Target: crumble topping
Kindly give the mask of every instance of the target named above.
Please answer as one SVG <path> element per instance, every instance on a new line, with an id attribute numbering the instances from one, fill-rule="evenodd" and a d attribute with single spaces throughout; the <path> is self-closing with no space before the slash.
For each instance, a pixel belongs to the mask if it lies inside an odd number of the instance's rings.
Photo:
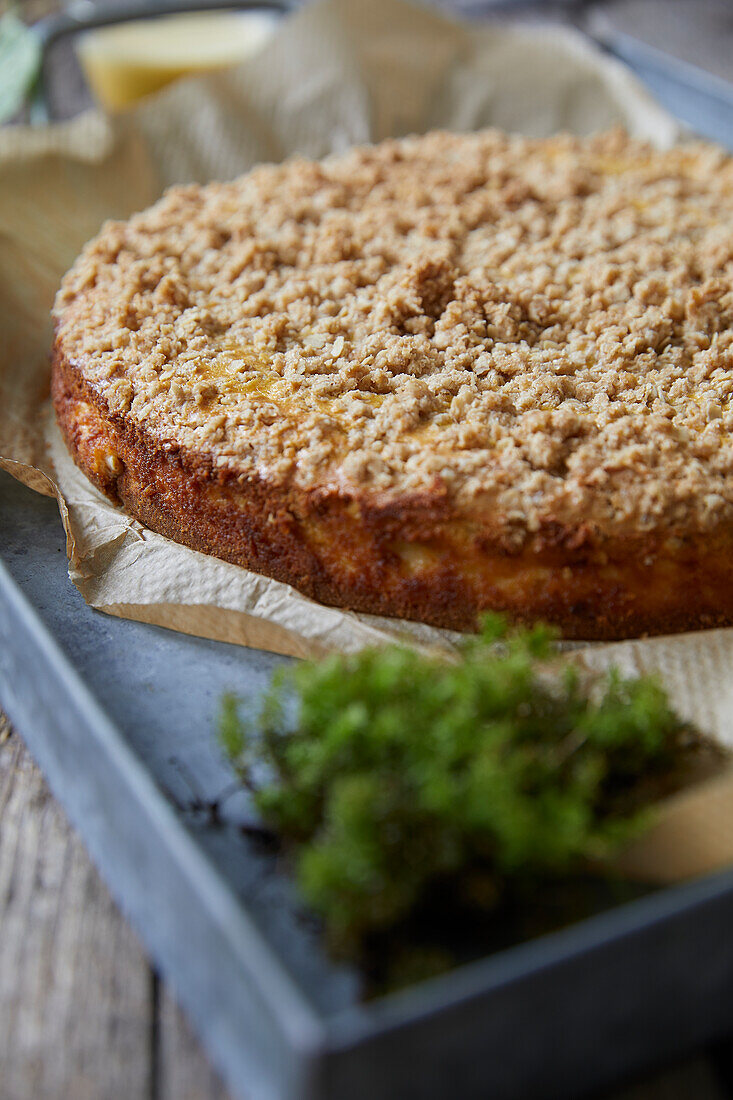
<path id="1" fill-rule="evenodd" d="M 306 488 L 331 485 L 386 497 L 438 487 L 471 512 L 479 506 L 508 528 L 532 532 L 544 522 L 595 523 L 608 533 L 662 529 L 681 534 L 733 520 L 733 162 L 718 148 L 695 142 L 661 153 L 616 131 L 585 140 L 566 135 L 537 141 L 487 131 L 469 135 L 437 133 L 360 148 L 318 163 L 300 159 L 257 169 L 234 182 L 173 188 L 155 206 L 125 223 L 108 223 L 63 280 L 55 307 L 59 346 L 116 413 L 124 413 L 165 442 L 212 455 L 216 465 L 246 477 L 256 472 Z"/>

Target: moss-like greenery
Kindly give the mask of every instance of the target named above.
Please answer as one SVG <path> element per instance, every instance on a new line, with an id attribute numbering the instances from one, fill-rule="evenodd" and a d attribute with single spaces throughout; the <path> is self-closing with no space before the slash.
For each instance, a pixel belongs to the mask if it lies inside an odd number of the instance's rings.
<path id="1" fill-rule="evenodd" d="M 242 725 L 233 696 L 224 701 L 221 739 L 266 823 L 282 837 L 306 901 L 321 915 L 332 948 L 358 958 L 368 938 L 411 920 L 439 893 L 479 912 L 492 911 L 513 884 L 557 881 L 603 863 L 642 825 L 651 777 L 668 777 L 690 738 L 655 679 L 624 679 L 614 672 L 592 681 L 556 655 L 551 632 L 544 628 L 509 631 L 502 617 L 488 616 L 479 637 L 467 642 L 457 663 L 430 658 L 399 646 L 284 667 L 278 674 L 251 729 Z"/>

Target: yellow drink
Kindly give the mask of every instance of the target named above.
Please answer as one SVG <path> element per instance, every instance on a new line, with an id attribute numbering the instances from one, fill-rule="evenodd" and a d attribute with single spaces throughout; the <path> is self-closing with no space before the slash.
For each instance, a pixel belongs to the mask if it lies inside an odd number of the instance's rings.
<path id="1" fill-rule="evenodd" d="M 272 33 L 277 19 L 267 13 L 209 12 L 195 15 L 183 14 L 130 22 L 94 30 L 80 37 L 77 46 L 80 62 L 92 92 L 102 105 L 111 110 L 123 108 L 182 76 L 225 68 L 239 62 L 256 51 Z"/>

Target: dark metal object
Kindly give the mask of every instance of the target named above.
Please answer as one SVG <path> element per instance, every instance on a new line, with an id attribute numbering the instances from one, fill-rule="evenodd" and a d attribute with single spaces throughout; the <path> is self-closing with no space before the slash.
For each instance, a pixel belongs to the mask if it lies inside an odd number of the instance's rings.
<path id="1" fill-rule="evenodd" d="M 602 12 L 593 16 L 586 28 L 600 46 L 630 66 L 668 110 L 700 135 L 721 143 L 733 150 L 733 84 L 689 62 L 681 60 L 633 36 L 618 30 Z"/>

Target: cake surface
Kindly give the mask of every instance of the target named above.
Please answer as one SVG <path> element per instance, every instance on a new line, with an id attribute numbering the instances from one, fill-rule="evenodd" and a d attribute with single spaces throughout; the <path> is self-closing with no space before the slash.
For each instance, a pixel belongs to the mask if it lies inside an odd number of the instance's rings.
<path id="1" fill-rule="evenodd" d="M 488 131 L 469 135 L 437 133 L 357 149 L 318 163 L 299 159 L 260 168 L 231 183 L 173 188 L 155 206 L 125 223 L 107 223 L 65 277 L 55 305 L 53 390 L 58 419 L 77 462 L 100 488 L 149 526 L 186 544 L 283 580 L 327 603 L 469 630 L 481 609 L 503 609 L 520 620 L 549 619 L 571 637 L 612 638 L 733 623 L 733 162 L 718 149 L 698 142 L 660 153 L 621 134 L 529 140 Z"/>

